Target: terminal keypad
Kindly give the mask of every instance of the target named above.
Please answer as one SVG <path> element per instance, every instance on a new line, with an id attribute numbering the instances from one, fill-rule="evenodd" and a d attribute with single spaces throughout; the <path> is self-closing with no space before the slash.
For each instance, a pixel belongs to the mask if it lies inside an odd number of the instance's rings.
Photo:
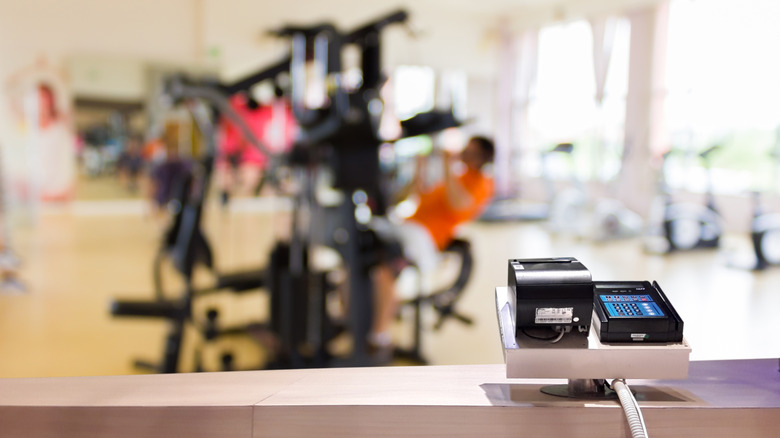
<path id="1" fill-rule="evenodd" d="M 601 300 L 612 317 L 664 317 L 663 313 L 650 295 L 616 294 L 600 295 Z"/>

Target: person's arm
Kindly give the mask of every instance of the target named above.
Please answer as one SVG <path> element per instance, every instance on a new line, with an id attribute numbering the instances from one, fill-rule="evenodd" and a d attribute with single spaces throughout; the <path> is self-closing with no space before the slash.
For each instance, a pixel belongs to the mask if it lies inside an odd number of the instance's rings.
<path id="1" fill-rule="evenodd" d="M 427 161 L 427 157 L 423 156 L 418 156 L 416 159 L 416 169 L 411 181 L 398 191 L 393 198 L 393 203 L 399 203 L 413 194 L 417 193 L 421 193 L 425 190 L 424 183 L 424 177 Z"/>
<path id="2" fill-rule="evenodd" d="M 450 152 L 446 151 L 443 154 L 443 171 L 445 191 L 448 202 L 455 210 L 465 210 L 471 207 L 475 202 L 473 197 L 459 181 L 456 175 L 453 174 L 451 168 L 451 161 L 453 160 L 453 156 Z"/>

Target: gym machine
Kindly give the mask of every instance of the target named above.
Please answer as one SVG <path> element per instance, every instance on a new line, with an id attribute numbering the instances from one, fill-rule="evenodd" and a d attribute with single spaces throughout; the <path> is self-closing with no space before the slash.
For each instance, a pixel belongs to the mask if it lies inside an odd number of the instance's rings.
<path id="1" fill-rule="evenodd" d="M 220 290 L 231 290 L 238 292 L 255 289 L 263 284 L 262 272 L 245 272 L 219 276 L 213 289 L 196 290 L 193 283 L 194 269 L 201 266 L 213 271 L 213 256 L 210 243 L 202 231 L 203 206 L 208 190 L 214 163 L 215 141 L 213 116 L 215 107 L 243 127 L 243 121 L 227 104 L 221 96 L 211 93 L 201 93 L 199 89 L 183 82 L 181 77 L 172 77 L 167 81 L 165 94 L 173 100 L 185 102 L 206 142 L 206 153 L 193 165 L 193 170 L 180 179 L 174 189 L 174 195 L 169 205 L 172 215 L 167 229 L 163 234 L 162 243 L 154 260 L 153 273 L 155 292 L 155 300 L 114 300 L 111 304 L 111 313 L 115 316 L 161 318 L 169 321 L 170 326 L 166 338 L 162 362 L 135 361 L 136 368 L 165 373 L 171 373 L 179 371 L 182 344 L 186 326 L 191 323 L 207 340 L 213 331 L 209 328 L 215 315 L 210 314 L 206 322 L 192 321 L 192 301 L 198 296 Z M 184 281 L 184 290 L 177 299 L 166 298 L 162 281 L 162 263 L 168 259 Z M 211 101 L 211 108 L 193 98 L 197 97 Z M 195 369 L 200 370 L 200 359 L 196 350 Z"/>
<path id="2" fill-rule="evenodd" d="M 185 291 L 179 300 L 166 300 L 160 292 L 162 282 L 156 279 L 157 301 L 114 301 L 112 311 L 115 316 L 156 317 L 170 320 L 171 324 L 162 365 L 151 368 L 163 372 L 178 372 L 185 324 L 193 324 L 206 341 L 250 328 L 221 329 L 218 322 L 218 312 L 210 309 L 204 321 L 192 315 L 193 300 L 202 294 L 225 290 L 237 292 L 266 288 L 271 295 L 270 323 L 253 325 L 252 330 L 265 330 L 275 339 L 270 367 L 281 368 L 320 367 L 336 365 L 362 366 L 374 364 L 364 341 L 370 331 L 373 313 L 373 296 L 369 270 L 376 262 L 374 234 L 367 225 L 373 215 L 384 215 L 386 207 L 380 171 L 378 151 L 382 142 L 376 133 L 382 108 L 379 90 L 384 81 L 381 75 L 380 33 L 387 26 L 405 21 L 408 15 L 401 10 L 343 35 L 330 23 L 307 27 L 286 27 L 274 33 L 291 41 L 291 55 L 267 69 L 228 85 L 176 76 L 169 79 L 165 93 L 176 100 L 189 102 L 188 107 L 196 109 L 202 134 L 212 140 L 201 171 L 180 193 L 181 214 L 177 214 L 160 253 L 169 256 L 185 279 Z M 272 158 L 269 173 L 278 170 L 282 165 L 290 167 L 299 184 L 293 196 L 292 231 L 290 241 L 278 241 L 272 252 L 267 267 L 251 271 L 219 276 L 215 286 L 207 290 L 194 290 L 191 271 L 196 264 L 212 267 L 210 246 L 200 230 L 203 201 L 214 160 L 213 119 L 218 114 L 232 119 L 250 142 Z M 283 157 L 271 155 L 227 104 L 228 95 L 246 92 L 257 83 L 288 72 L 290 76 L 293 112 L 301 128 L 299 139 L 291 152 Z M 347 271 L 349 309 L 346 320 L 338 323 L 328 317 L 325 306 L 326 295 L 334 291 L 325 272 L 315 272 L 310 265 L 310 249 L 319 244 L 330 246 L 338 252 Z M 356 87 L 347 87 L 342 76 L 341 51 L 348 44 L 361 50 L 362 82 Z M 344 201 L 334 206 L 319 205 L 314 192 L 315 182 L 324 172 L 332 175 L 334 188 L 344 194 Z M 346 329 L 356 341 L 348 358 L 332 358 L 327 350 L 327 342 Z M 458 315 L 454 310 L 453 289 L 435 296 L 440 300 L 433 306 L 444 317 Z M 308 86 L 313 78 L 327 85 L 318 105 L 312 106 L 306 99 Z M 224 368 L 231 369 L 230 360 L 226 357 Z M 323 224 L 336 224 L 323 232 Z M 309 62 L 314 62 L 317 68 L 309 69 Z M 465 281 L 461 278 L 458 283 L 461 289 Z M 411 303 L 420 306 L 422 300 Z"/>
<path id="3" fill-rule="evenodd" d="M 706 169 L 707 181 L 704 205 L 673 201 L 665 176 L 669 152 L 664 155 L 664 163 L 660 172 L 660 184 L 662 195 L 663 209 L 660 220 L 655 229 L 646 237 L 645 248 L 650 253 L 666 253 L 702 249 L 713 249 L 718 248 L 723 230 L 722 220 L 716 207 L 713 191 L 709 157 L 721 147 L 716 145 L 709 148 L 698 154 Z"/>
<path id="4" fill-rule="evenodd" d="M 755 255 L 755 261 L 754 270 L 763 270 L 774 265 L 780 264 L 780 213 L 773 213 L 765 212 L 761 205 L 761 195 L 757 192 L 753 192 L 753 217 L 751 223 L 751 240 L 753 251 Z"/>
<path id="5" fill-rule="evenodd" d="M 577 178 L 572 156 L 575 146 L 571 143 L 559 143 L 543 155 L 543 175 L 546 189 L 550 202 L 546 226 L 548 230 L 554 233 L 572 234 L 580 237 L 584 232 L 583 219 L 587 214 L 588 201 L 584 184 Z M 554 157 L 563 157 L 570 164 L 570 181 L 567 187 L 557 190 L 550 174 L 550 162 Z"/>
<path id="6" fill-rule="evenodd" d="M 588 238 L 598 242 L 602 242 L 633 237 L 640 234 L 643 226 L 642 218 L 635 212 L 629 209 L 617 199 L 606 197 L 595 199 L 588 195 L 585 184 L 577 179 L 572 165 L 570 186 L 556 192 L 549 174 L 549 161 L 555 156 L 564 156 L 571 164 L 574 147 L 573 143 L 560 143 L 543 155 L 544 170 L 543 174 L 548 193 L 551 198 L 547 226 L 550 231 L 556 233 L 568 233 L 577 237 Z"/>
<path id="7" fill-rule="evenodd" d="M 761 199 L 761 194 L 757 191 L 753 193 L 753 217 L 751 223 L 751 241 L 755 258 L 754 270 L 762 270 L 772 266 L 780 264 L 780 213 L 776 212 L 767 212 L 762 208 Z M 777 172 L 780 165 L 780 142 L 778 142 L 775 148 L 770 154 L 774 165 L 773 174 L 773 181 L 776 183 Z"/>

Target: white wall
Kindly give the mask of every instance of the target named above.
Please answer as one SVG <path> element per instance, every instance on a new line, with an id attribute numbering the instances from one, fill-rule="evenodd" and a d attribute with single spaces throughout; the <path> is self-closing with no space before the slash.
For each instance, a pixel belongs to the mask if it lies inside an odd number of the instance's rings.
<path id="1" fill-rule="evenodd" d="M 318 0 L 294 0 L 295 8 L 250 0 L 232 0 L 228 2 L 216 0 L 205 0 L 205 44 L 208 50 L 218 51 L 224 79 L 232 80 L 271 64 L 285 55 L 288 46 L 286 41 L 267 35 L 267 31 L 288 24 L 312 24 L 329 21 L 342 31 L 348 31 L 402 8 L 410 13 L 410 25 L 419 35 L 413 39 L 403 26 L 391 26 L 383 35 L 384 64 L 389 67 L 402 64 L 424 64 L 439 69 L 463 69 L 473 74 L 491 75 L 494 63 L 493 44 L 490 38 L 493 14 L 467 15 L 445 7 L 432 7 L 424 2 L 416 2 L 405 5 L 401 2 L 383 1 L 344 0 L 326 4 Z"/>
<path id="2" fill-rule="evenodd" d="M 146 78 L 147 62 L 140 59 L 120 57 L 86 56 L 77 55 L 66 59 L 67 69 L 72 94 L 79 97 L 96 98 L 124 101 L 141 101 L 145 99 L 148 91 L 147 76 Z"/>
<path id="3" fill-rule="evenodd" d="M 0 5 L 0 51 L 3 57 L 3 64 L 13 68 L 31 61 L 44 54 L 56 59 L 66 55 L 83 54 L 132 57 L 143 59 L 174 60 L 182 62 L 191 61 L 195 55 L 195 8 L 192 0 L 140 0 L 126 1 L 80 0 L 57 1 L 45 0 L 27 0 L 23 1 L 1 0 Z"/>
<path id="4" fill-rule="evenodd" d="M 131 1 L 73 0 L 62 1 L 50 0 L 0 0 L 0 103 L 0 144 L 11 146 L 19 140 L 14 136 L 15 125 L 7 103 L 7 92 L 12 75 L 24 70 L 28 74 L 40 60 L 45 59 L 50 68 L 62 71 L 66 80 L 80 90 L 92 96 L 98 93 L 109 93 L 116 97 L 136 96 L 138 92 L 138 73 L 136 64 L 142 60 L 155 60 L 160 62 L 188 64 L 200 60 L 197 41 L 196 3 L 191 0 L 135 0 Z M 92 60 L 93 64 L 111 76 L 102 80 L 90 80 L 89 66 L 82 64 L 69 69 L 75 77 L 69 78 L 67 60 L 73 57 Z M 119 75 L 118 70 L 129 66 L 135 71 Z M 119 86 L 124 79 L 134 83 Z"/>
<path id="5" fill-rule="evenodd" d="M 495 123 L 494 98 L 496 91 L 496 81 L 492 78 L 487 77 L 473 76 L 468 80 L 467 113 L 467 118 L 474 121 L 465 127 L 471 134 L 488 135 L 492 135 L 495 131 Z"/>

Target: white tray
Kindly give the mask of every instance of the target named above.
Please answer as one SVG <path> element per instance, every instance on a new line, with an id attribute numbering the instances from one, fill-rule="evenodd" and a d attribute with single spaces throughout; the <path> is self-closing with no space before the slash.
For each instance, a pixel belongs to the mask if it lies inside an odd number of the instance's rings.
<path id="1" fill-rule="evenodd" d="M 506 368 L 506 377 L 512 378 L 612 379 L 619 378 L 644 379 L 686 379 L 688 375 L 689 357 L 691 348 L 686 339 L 679 343 L 662 344 L 652 343 L 617 344 L 601 344 L 592 324 L 589 333 L 568 332 L 557 344 L 530 338 L 521 333 L 516 337 L 514 320 L 515 310 L 511 306 L 508 295 L 511 290 L 507 287 L 497 287 L 495 291 L 497 315 Z"/>

